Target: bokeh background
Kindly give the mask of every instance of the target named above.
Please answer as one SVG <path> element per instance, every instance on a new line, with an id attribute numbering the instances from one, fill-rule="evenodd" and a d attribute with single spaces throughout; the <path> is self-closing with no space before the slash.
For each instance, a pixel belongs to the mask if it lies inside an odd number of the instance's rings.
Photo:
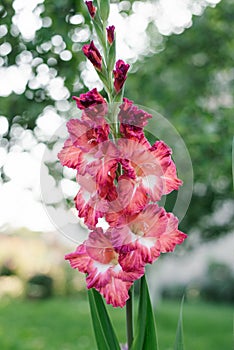
<path id="1" fill-rule="evenodd" d="M 84 58 L 80 48 L 92 38 L 92 29 L 86 7 L 82 0 L 1 0 L 0 5 L 0 262 L 0 349 L 95 349 L 94 343 L 90 335 L 91 325 L 86 297 L 84 276 L 73 270 L 64 261 L 64 254 L 76 249 L 76 235 L 85 234 L 86 230 L 74 211 L 72 200 L 78 190 L 73 171 L 61 167 L 55 157 L 66 135 L 65 122 L 76 114 L 71 97 L 96 87 L 101 91 L 102 87 L 92 66 Z M 161 349 L 172 350 L 181 296 L 185 295 L 184 317 L 186 349 L 232 349 L 232 318 L 234 298 L 234 225 L 233 173 L 234 97 L 234 2 L 230 0 L 164 0 L 126 1 L 111 1 L 110 24 L 115 24 L 117 39 L 117 56 L 131 64 L 125 90 L 126 97 L 163 115 L 180 135 L 190 155 L 193 171 L 193 191 L 189 207 L 180 225 L 181 230 L 189 234 L 186 242 L 173 253 L 161 257 L 148 271 L 152 299 L 156 309 Z M 124 312 L 111 310 L 120 337 L 124 343 Z M 167 209 L 173 209 L 176 194 L 172 193 L 166 203 Z"/>

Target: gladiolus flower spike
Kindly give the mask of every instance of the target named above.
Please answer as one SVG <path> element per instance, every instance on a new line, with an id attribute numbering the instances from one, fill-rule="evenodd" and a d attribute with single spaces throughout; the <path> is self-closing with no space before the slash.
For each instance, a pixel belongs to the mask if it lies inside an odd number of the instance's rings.
<path id="1" fill-rule="evenodd" d="M 182 243 L 187 236 L 178 229 L 178 219 L 171 213 L 167 213 L 164 208 L 158 206 L 158 202 L 161 198 L 182 185 L 182 181 L 177 177 L 175 164 L 171 158 L 172 150 L 162 141 L 156 141 L 152 146 L 144 134 L 144 128 L 152 116 L 134 105 L 133 101 L 123 98 L 118 108 L 113 109 L 116 95 L 122 90 L 130 66 L 122 60 L 117 60 L 112 78 L 109 71 L 106 78 L 112 89 L 108 91 L 105 99 L 95 88 L 77 97 L 73 96 L 78 108 L 82 111 L 81 119 L 70 119 L 67 124 L 69 136 L 58 156 L 62 165 L 77 170 L 76 180 L 79 185 L 79 190 L 75 198 L 75 204 L 78 216 L 82 218 L 90 231 L 88 238 L 72 253 L 66 255 L 65 259 L 69 261 L 72 267 L 86 274 L 87 288 L 94 288 L 105 298 L 107 303 L 111 304 L 115 307 L 123 307 L 130 296 L 128 292 L 134 281 L 144 276 L 146 265 L 155 262 L 162 253 L 173 251 L 176 245 Z M 101 73 L 103 64 L 101 54 L 92 40 L 90 44 L 84 45 L 83 52 L 97 70 Z M 111 48 L 114 38 L 114 26 L 108 26 L 107 31 L 107 39 Z M 92 19 L 98 10 L 93 5 L 92 1 L 87 1 L 86 5 Z M 98 226 L 100 217 L 107 222 L 108 228 L 104 230 Z M 107 47 L 103 47 L 103 52 L 107 52 Z M 108 60 L 104 63 L 108 68 Z"/>

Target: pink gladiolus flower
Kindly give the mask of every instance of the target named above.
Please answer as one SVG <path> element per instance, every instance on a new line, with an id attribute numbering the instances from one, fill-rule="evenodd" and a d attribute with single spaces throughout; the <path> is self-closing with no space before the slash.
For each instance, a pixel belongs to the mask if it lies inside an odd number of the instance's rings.
<path id="1" fill-rule="evenodd" d="M 89 13 L 92 18 L 94 18 L 94 17 L 96 13 L 96 8 L 97 7 L 93 6 L 93 2 L 91 1 L 86 1 L 85 3 L 88 9 Z"/>
<path id="2" fill-rule="evenodd" d="M 119 258 L 120 254 L 114 248 L 111 241 L 111 237 L 109 232 L 104 233 L 100 227 L 91 232 L 88 239 L 76 249 L 76 252 L 66 255 L 65 259 L 69 260 L 72 267 L 77 269 L 81 272 L 86 273 L 87 288 L 94 288 L 102 294 L 106 300 L 108 304 L 112 304 L 114 307 L 118 306 L 123 307 L 129 297 L 128 291 L 135 279 L 140 278 L 144 272 L 143 268 L 134 272 L 125 272 L 123 267 L 124 265 L 124 256 L 121 257 L 122 265 L 119 264 Z"/>
<path id="3" fill-rule="evenodd" d="M 111 44 L 112 44 L 114 40 L 114 34 L 115 26 L 111 25 L 113 26 L 110 26 L 106 28 L 107 32 L 107 39 L 110 45 Z"/>
<path id="4" fill-rule="evenodd" d="M 118 93 L 122 88 L 127 77 L 127 72 L 130 66 L 129 64 L 125 64 L 123 60 L 118 60 L 116 63 L 115 70 L 113 70 L 114 78 L 114 87 L 116 92 Z"/>
<path id="5" fill-rule="evenodd" d="M 67 127 L 70 134 L 69 139 L 65 143 L 63 149 L 59 152 L 58 157 L 62 165 L 78 170 L 81 175 L 84 175 L 92 162 L 98 161 L 99 152 L 97 156 L 94 155 L 100 150 L 96 147 L 100 144 L 108 139 L 109 130 L 109 126 L 102 117 L 103 122 L 104 121 L 103 125 L 99 125 L 90 120 L 86 120 L 72 119 L 67 123 Z"/>
<path id="6" fill-rule="evenodd" d="M 137 268 L 148 263 L 152 264 L 157 259 L 161 253 L 173 251 L 176 245 L 182 243 L 186 237 L 185 234 L 178 230 L 178 220 L 172 213 L 167 213 L 164 209 L 159 207 L 155 204 L 150 204 L 137 216 L 129 219 L 128 224 L 123 219 L 123 225 L 121 225 L 121 220 L 118 226 L 112 229 L 112 240 L 114 248 L 120 253 L 132 252 L 132 254 L 126 257 L 127 260 L 129 256 L 132 262 L 134 259 L 134 266 Z"/>
<path id="7" fill-rule="evenodd" d="M 182 181 L 178 179 L 176 175 L 173 161 L 171 159 L 171 150 L 166 144 L 161 141 L 157 141 L 153 147 L 149 148 L 145 145 L 129 139 L 119 139 L 118 146 L 120 153 L 120 158 L 127 160 L 129 161 L 122 164 L 126 173 L 135 180 L 135 186 L 141 183 L 145 189 L 146 192 L 152 201 L 159 201 L 162 195 L 167 194 L 173 190 L 178 188 L 182 183 Z"/>
<path id="8" fill-rule="evenodd" d="M 102 65 L 102 59 L 101 55 L 99 51 L 94 44 L 92 40 L 90 44 L 88 44 L 84 45 L 82 49 L 85 55 L 91 62 L 97 70 L 101 71 Z"/>

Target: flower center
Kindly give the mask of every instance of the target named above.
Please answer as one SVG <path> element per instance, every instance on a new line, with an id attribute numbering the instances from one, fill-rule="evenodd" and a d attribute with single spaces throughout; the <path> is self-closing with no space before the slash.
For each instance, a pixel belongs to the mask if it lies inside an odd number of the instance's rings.
<path id="1" fill-rule="evenodd" d="M 142 231 L 141 227 L 138 226 L 140 225 L 133 225 L 135 224 L 131 225 L 131 231 L 136 235 L 141 237 L 144 236 L 144 232 Z"/>
<path id="2" fill-rule="evenodd" d="M 110 262 L 112 265 L 118 265 L 119 261 L 118 262 L 119 254 L 118 253 L 114 252 L 114 256 Z"/>
<path id="3" fill-rule="evenodd" d="M 146 232 L 147 233 L 149 226 L 144 222 L 142 223 L 132 224 L 131 227 L 131 231 L 136 235 L 141 237 L 145 236 Z"/>
<path id="4" fill-rule="evenodd" d="M 113 248 L 105 248 L 104 251 L 103 261 L 104 259 L 103 263 L 109 264 L 116 265 L 118 264 L 118 260 L 119 254 L 116 252 L 115 252 Z"/>

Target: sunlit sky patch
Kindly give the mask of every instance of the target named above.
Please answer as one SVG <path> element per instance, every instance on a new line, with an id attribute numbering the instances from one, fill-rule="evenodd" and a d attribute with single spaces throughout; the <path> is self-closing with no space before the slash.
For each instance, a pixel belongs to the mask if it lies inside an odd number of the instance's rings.
<path id="1" fill-rule="evenodd" d="M 6 151 L 7 139 L 0 140 L 0 164 L 9 180 L 6 184 L 0 182 L 0 229 L 9 224 L 12 228 L 24 226 L 32 230 L 53 230 L 54 228 L 40 201 L 41 194 L 40 185 L 41 180 L 40 175 L 43 168 L 48 181 L 45 201 L 49 205 L 60 202 L 62 195 L 66 198 L 72 198 L 77 190 L 76 184 L 72 180 L 74 174 L 64 169 L 64 179 L 61 183 L 61 189 L 57 188 L 52 176 L 49 176 L 47 167 L 43 167 L 42 160 L 45 155 L 44 141 L 48 141 L 53 135 L 63 137 L 67 136 L 61 127 L 66 122 L 58 113 L 55 107 L 48 106 L 39 117 L 34 132 L 25 130 L 16 124 L 11 131 L 12 138 L 9 155 Z M 161 42 L 161 35 L 179 34 L 186 28 L 192 25 L 192 14 L 201 15 L 206 5 L 216 5 L 220 0 L 175 0 L 144 1 L 136 1 L 133 5 L 133 11 L 129 17 L 118 11 L 129 10 L 130 3 L 126 1 L 111 5 L 110 24 L 115 24 L 117 35 L 117 56 L 129 62 L 133 62 L 140 56 L 157 51 L 157 47 L 152 47 L 146 31 L 149 22 L 154 23 L 158 31 L 157 44 Z M 64 79 L 56 75 L 55 69 L 44 64 L 40 58 L 33 59 L 32 54 L 25 50 L 18 56 L 15 64 L 9 67 L 3 67 L 4 57 L 10 54 L 12 48 L 9 43 L 3 42 L 0 46 L 0 81 L 5 83 L 0 85 L 0 96 L 8 96 L 12 93 L 20 94 L 24 93 L 27 85 L 32 89 L 44 88 L 55 102 L 58 109 L 64 112 L 70 108 L 66 101 L 70 94 L 64 83 Z M 11 30 L 16 34 L 20 33 L 25 41 L 31 41 L 42 26 L 47 27 L 51 25 L 51 18 L 43 18 L 44 0 L 13 0 L 13 6 L 15 13 Z M 42 49 L 46 51 L 53 46 L 53 50 L 66 62 L 70 60 L 72 54 L 67 48 L 61 36 L 55 34 L 50 42 L 44 43 Z M 81 63 L 83 71 L 82 76 L 88 88 L 102 87 L 91 64 L 83 62 Z M 72 34 L 73 48 L 79 50 L 79 43 L 88 40 L 90 35 L 89 28 L 83 24 L 82 28 L 75 28 Z M 8 121 L 4 116 L 0 116 L 0 137 L 3 137 L 8 130 Z M 53 215 L 62 222 L 66 217 L 64 209 L 60 208 L 58 213 L 51 205 L 50 210 Z M 83 16 L 78 13 L 69 19 L 75 25 L 83 23 Z M 7 33 L 7 27 L 0 24 L 0 38 L 4 38 Z M 50 155 L 54 160 L 61 144 Z M 36 66 L 36 73 L 32 73 L 32 66 Z"/>

